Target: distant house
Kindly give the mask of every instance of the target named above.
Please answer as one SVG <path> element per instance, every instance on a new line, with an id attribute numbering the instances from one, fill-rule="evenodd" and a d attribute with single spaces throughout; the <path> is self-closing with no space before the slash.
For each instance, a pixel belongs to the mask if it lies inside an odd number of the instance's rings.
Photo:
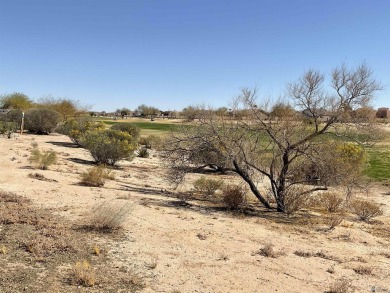
<path id="1" fill-rule="evenodd" d="M 176 118 L 176 111 L 160 111 L 160 112 L 158 116 L 159 118 L 163 118 L 163 119 L 165 118 L 172 119 Z"/>
<path id="2" fill-rule="evenodd" d="M 383 108 L 379 108 L 376 113 L 376 117 L 378 118 L 382 118 L 389 119 L 390 117 L 390 110 L 389 108 L 381 107 Z"/>

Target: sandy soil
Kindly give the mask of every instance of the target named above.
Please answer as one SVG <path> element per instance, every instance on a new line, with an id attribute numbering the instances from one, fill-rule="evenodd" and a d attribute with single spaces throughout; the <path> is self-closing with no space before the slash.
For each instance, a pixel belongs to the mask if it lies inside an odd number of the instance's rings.
<path id="1" fill-rule="evenodd" d="M 0 189 L 30 198 L 36 206 L 47 208 L 68 220 L 69 224 L 81 221 L 93 208 L 102 203 L 131 204 L 131 214 L 125 226 L 125 237 L 100 244 L 108 251 L 108 258 L 119 267 L 129 267 L 141 273 L 147 282 L 144 292 L 326 292 L 330 285 L 343 278 L 351 281 L 350 292 L 370 292 L 374 286 L 377 292 L 390 292 L 390 192 L 383 187 L 374 188 L 369 196 L 382 204 L 385 212 L 373 225 L 356 221 L 352 215 L 332 231 L 325 232 L 316 226 L 302 220 L 296 223 L 292 219 L 270 212 L 262 212 L 255 216 L 229 213 L 215 205 L 198 200 L 189 200 L 186 204 L 176 198 L 174 192 L 163 178 L 164 169 L 157 155 L 146 159 L 136 158 L 131 162 L 120 162 L 120 168 L 113 171 L 116 177 L 101 188 L 92 188 L 79 185 L 81 172 L 92 166 L 91 158 L 85 149 L 74 147 L 66 136 L 58 135 L 39 136 L 26 134 L 15 139 L 0 138 Z M 36 141 L 42 150 L 55 150 L 59 155 L 59 162 L 46 171 L 34 170 L 28 160 L 32 141 Z M 268 244 L 272 244 L 279 255 L 275 258 L 262 256 L 257 251 Z M 29 178 L 28 174 L 37 172 L 54 181 L 48 182 Z M 372 269 L 372 274 L 359 274 L 353 270 L 359 267 L 368 267 Z M 295 251 L 312 253 L 310 257 L 296 256 Z"/>

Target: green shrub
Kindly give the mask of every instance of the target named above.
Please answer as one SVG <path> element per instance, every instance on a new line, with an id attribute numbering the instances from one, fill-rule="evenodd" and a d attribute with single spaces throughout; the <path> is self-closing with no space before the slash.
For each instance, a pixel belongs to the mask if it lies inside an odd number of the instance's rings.
<path id="1" fill-rule="evenodd" d="M 136 148 L 136 142 L 133 137 L 129 134 L 125 132 L 114 130 L 97 130 L 93 131 L 88 131 L 82 136 L 81 141 L 83 146 L 89 151 L 96 162 L 99 163 L 114 166 L 116 162 L 122 159 L 129 159 L 133 155 Z"/>
<path id="2" fill-rule="evenodd" d="M 145 148 L 152 149 L 159 149 L 162 141 L 161 137 L 154 135 L 148 135 L 150 136 L 142 137 L 140 138 L 139 143 L 141 145 L 145 146 Z"/>
<path id="3" fill-rule="evenodd" d="M 112 125 L 111 129 L 126 132 L 131 135 L 137 142 L 140 136 L 140 129 L 137 125 L 130 123 L 116 123 Z"/>
<path id="4" fill-rule="evenodd" d="M 242 186 L 236 185 L 227 185 L 223 190 L 223 202 L 226 207 L 231 210 L 236 210 L 242 207 L 246 202 L 246 190 Z"/>
<path id="5" fill-rule="evenodd" d="M 204 195 L 214 195 L 215 191 L 222 188 L 223 184 L 223 181 L 221 180 L 207 179 L 206 177 L 202 176 L 202 177 L 196 180 L 193 185 L 196 191 Z"/>
<path id="6" fill-rule="evenodd" d="M 360 220 L 364 221 L 368 221 L 373 218 L 377 216 L 379 216 L 383 214 L 382 210 L 378 204 L 367 201 L 360 200 L 356 200 L 352 202 L 350 206 L 351 212 L 358 216 Z"/>
<path id="7" fill-rule="evenodd" d="M 42 152 L 37 148 L 39 147 L 34 147 L 31 152 L 31 155 L 29 159 L 30 163 L 31 163 L 35 164 L 37 168 L 44 170 L 47 170 L 49 166 L 56 163 L 57 161 L 57 156 L 56 152 L 52 151 L 46 151 Z"/>
<path id="8" fill-rule="evenodd" d="M 13 122 L 4 121 L 0 121 L 0 135 L 7 135 L 9 139 L 11 135 L 11 134 L 19 130 L 18 127 L 17 123 Z"/>
<path id="9" fill-rule="evenodd" d="M 104 186 L 105 183 L 107 179 L 111 179 L 113 178 L 110 174 L 110 170 L 106 169 L 104 166 L 100 165 L 91 168 L 87 171 L 81 174 L 81 182 L 83 185 L 90 186 L 99 187 Z"/>
<path id="10" fill-rule="evenodd" d="M 84 133 L 91 131 L 104 130 L 105 126 L 103 122 L 98 121 L 94 121 L 89 117 L 83 117 L 85 116 L 76 118 L 69 119 L 63 123 L 56 131 L 60 133 L 68 136 L 75 144 L 81 145 L 82 143 L 81 139 Z"/>
<path id="11" fill-rule="evenodd" d="M 45 134 L 53 132 L 61 120 L 61 115 L 57 112 L 53 110 L 49 109 L 41 108 L 36 109 L 31 109 L 26 112 L 25 117 L 25 127 L 28 131 L 37 133 L 38 134 Z"/>
<path id="12" fill-rule="evenodd" d="M 143 147 L 139 149 L 137 153 L 138 157 L 144 158 L 148 158 L 150 155 L 150 153 L 148 149 L 144 147 Z"/>

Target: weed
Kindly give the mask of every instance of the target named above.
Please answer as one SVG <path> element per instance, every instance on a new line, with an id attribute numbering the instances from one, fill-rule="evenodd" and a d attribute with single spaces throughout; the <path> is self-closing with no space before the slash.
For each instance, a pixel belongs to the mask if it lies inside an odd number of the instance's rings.
<path id="1" fill-rule="evenodd" d="M 87 226 L 87 228 L 99 231 L 106 232 L 112 232 L 121 228 L 129 216 L 130 212 L 132 208 L 131 204 L 128 203 L 123 205 L 114 204 L 106 202 L 100 205 L 93 211 L 92 215 L 89 219 Z"/>
<path id="2" fill-rule="evenodd" d="M 274 245 L 270 243 L 268 244 L 267 244 L 256 253 L 258 254 L 265 257 L 276 258 L 278 255 L 278 251 L 277 253 L 274 249 Z"/>
<path id="3" fill-rule="evenodd" d="M 8 250 L 6 246 L 5 245 L 1 245 L 0 248 L 0 254 L 4 254 L 3 255 L 7 254 Z"/>
<path id="4" fill-rule="evenodd" d="M 81 285 L 86 287 L 90 287 L 94 286 L 96 282 L 95 278 L 95 274 L 94 270 L 88 261 L 84 260 L 81 262 L 76 262 L 76 263 L 73 268 L 73 276 L 74 280 L 77 285 Z"/>
<path id="5" fill-rule="evenodd" d="M 57 161 L 57 156 L 56 152 L 52 151 L 46 151 L 42 152 L 36 147 L 34 147 L 31 151 L 31 155 L 29 159 L 30 163 L 33 163 L 38 168 L 43 170 L 47 170 L 49 166 L 56 163 Z"/>
<path id="6" fill-rule="evenodd" d="M 93 254 L 97 256 L 100 256 L 101 252 L 101 250 L 99 246 L 95 245 L 94 245 L 92 249 L 93 249 Z"/>

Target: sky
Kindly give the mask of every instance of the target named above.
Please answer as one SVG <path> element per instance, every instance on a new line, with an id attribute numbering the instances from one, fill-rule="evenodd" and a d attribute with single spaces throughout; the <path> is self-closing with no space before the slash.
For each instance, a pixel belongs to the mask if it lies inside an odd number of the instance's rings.
<path id="1" fill-rule="evenodd" d="M 187 106 L 203 104 L 216 107 L 227 106 L 243 87 L 258 87 L 259 98 L 277 98 L 286 94 L 286 83 L 296 81 L 306 70 L 313 69 L 321 71 L 328 77 L 332 69 L 343 64 L 353 67 L 365 62 L 373 71 L 376 78 L 382 82 L 384 90 L 379 93 L 373 103 L 373 107 L 390 106 L 390 1 L 384 0 L 224 0 L 0 0 L 0 94 L 22 92 L 34 100 L 47 96 L 76 100 L 96 111 L 112 111 L 124 107 L 133 109 L 142 104 L 157 107 L 163 110 L 179 110 Z"/>

